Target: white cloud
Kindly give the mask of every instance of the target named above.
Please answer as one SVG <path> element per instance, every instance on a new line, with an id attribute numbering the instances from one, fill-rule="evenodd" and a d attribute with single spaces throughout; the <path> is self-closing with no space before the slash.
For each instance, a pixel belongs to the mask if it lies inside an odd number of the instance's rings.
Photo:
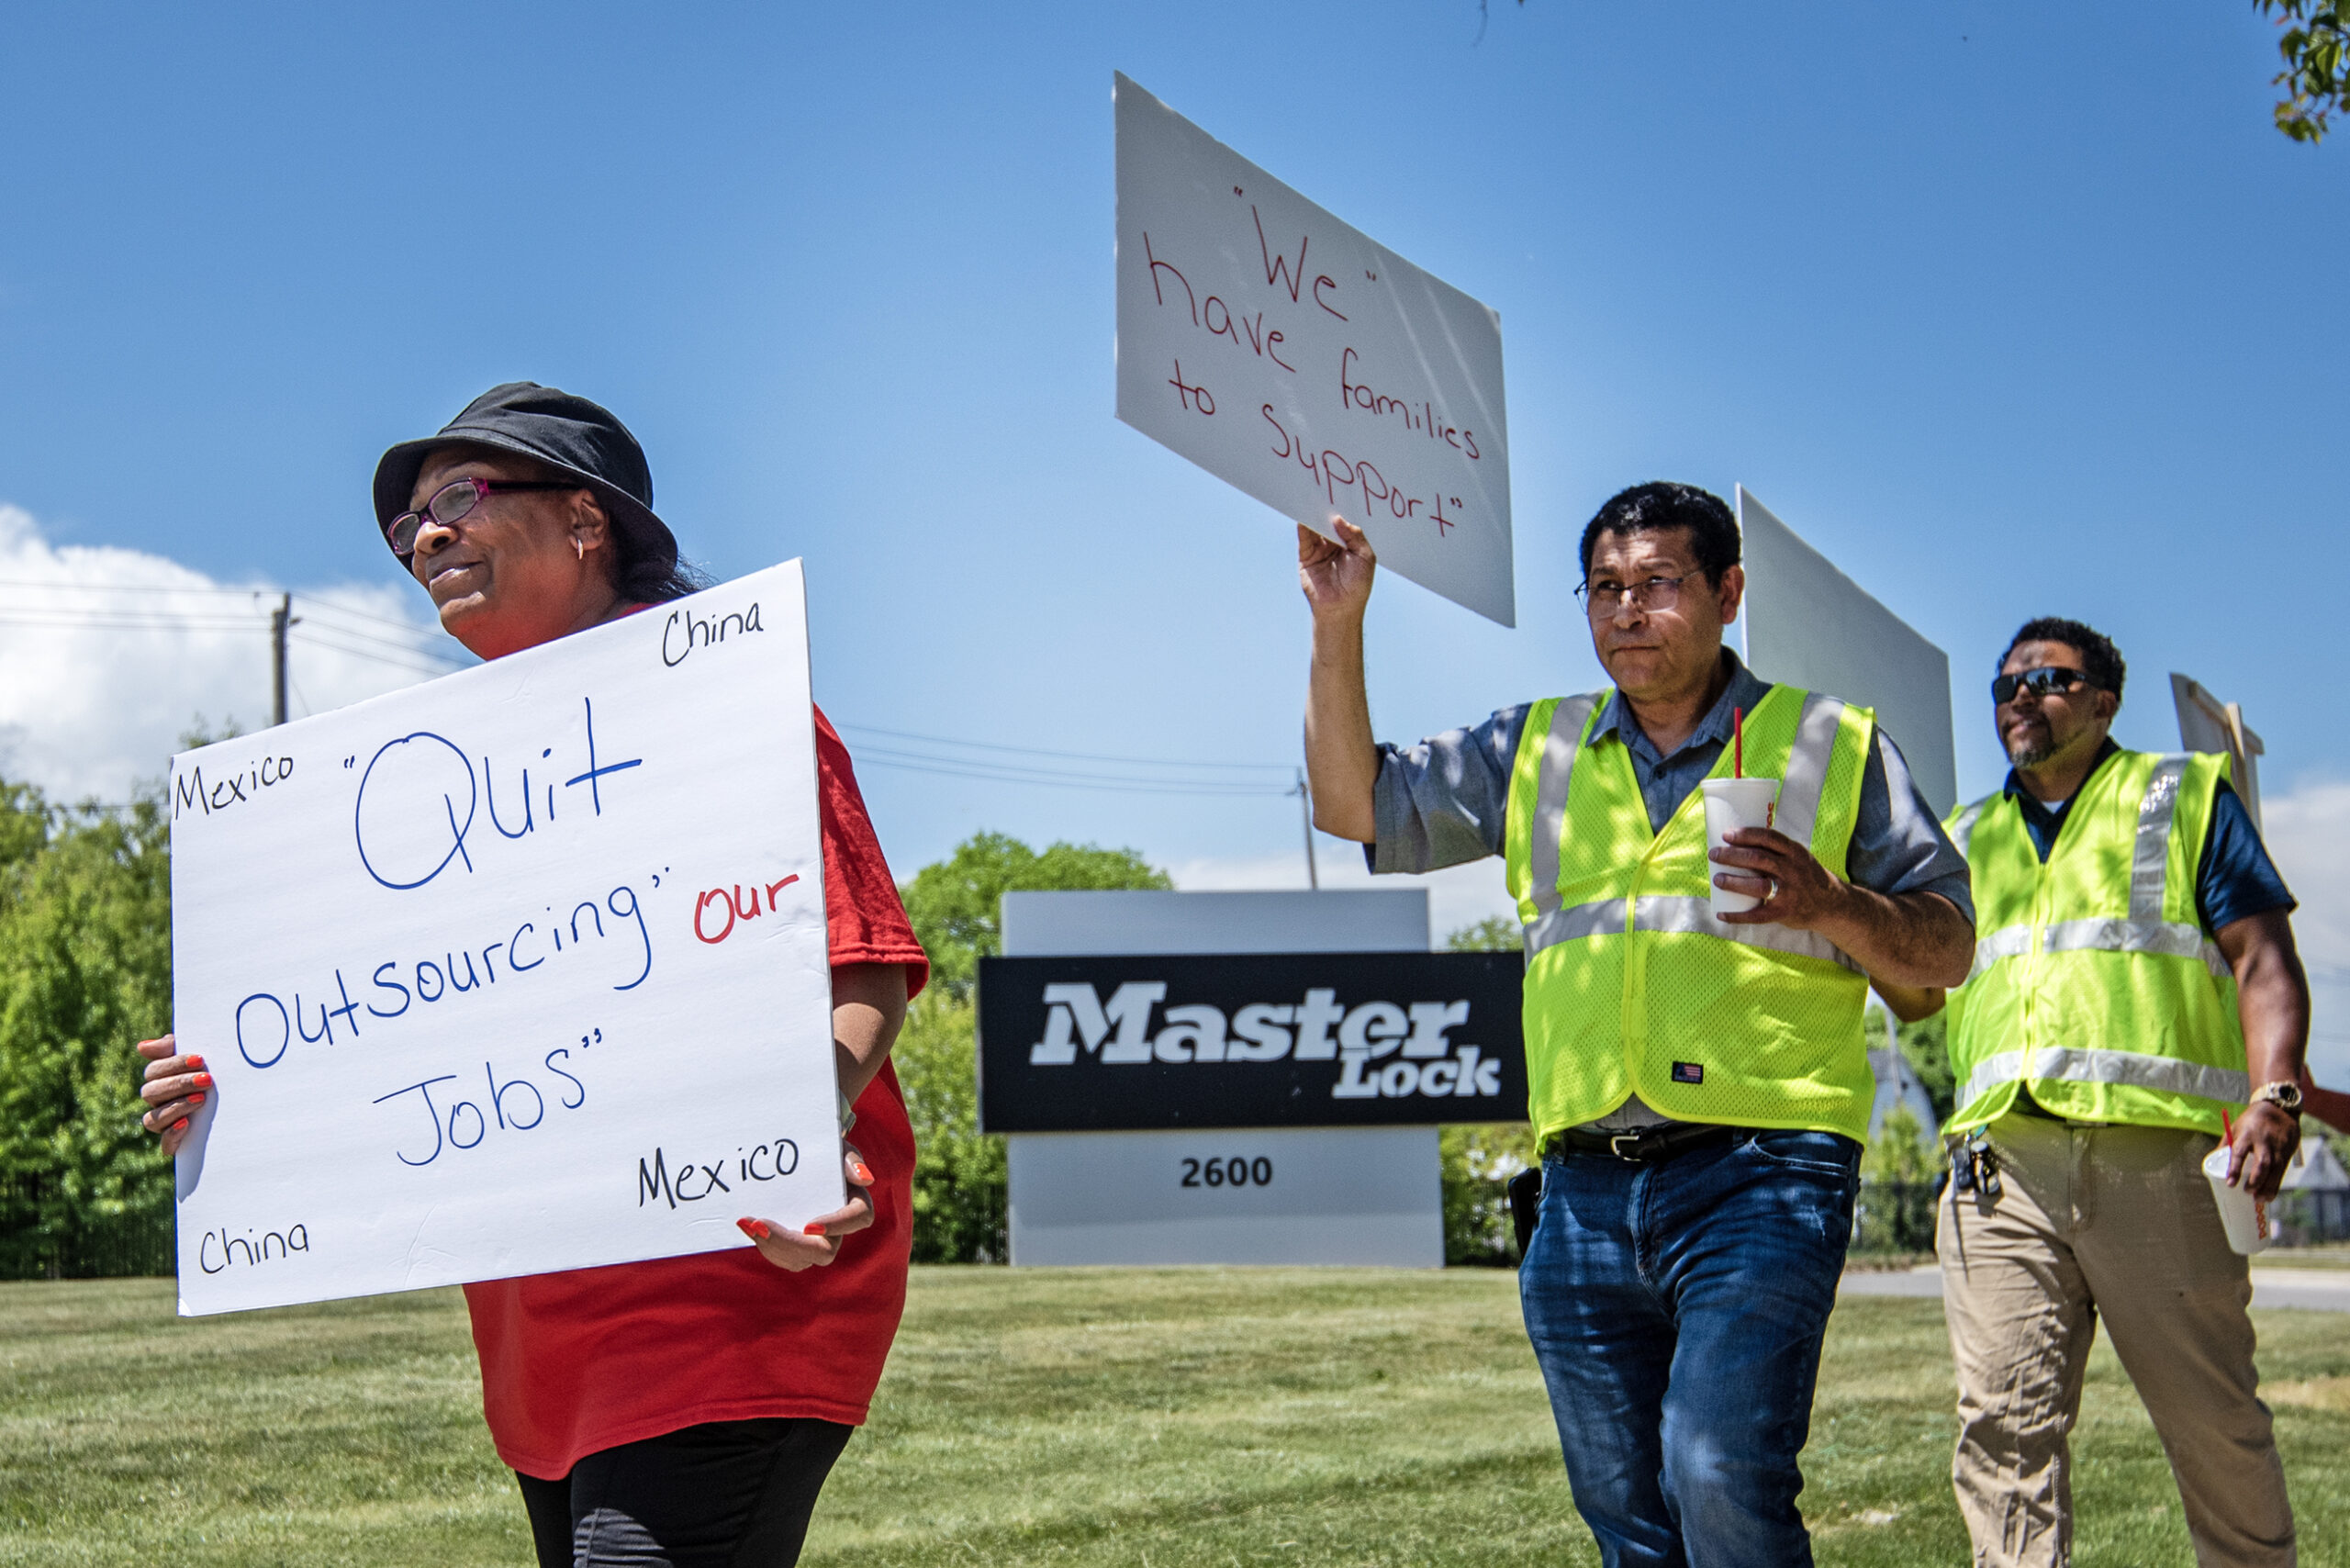
<path id="1" fill-rule="evenodd" d="M 2275 861 L 2300 904 L 2293 922 L 2299 949 L 2310 971 L 2314 1004 L 2311 1054 L 2314 1071 L 2333 1087 L 2350 1086 L 2350 782 L 2308 784 L 2288 794 L 2265 795 L 2261 803 L 2264 835 Z"/>
<path id="2" fill-rule="evenodd" d="M 0 504 L 0 778 L 36 784 L 53 798 L 122 801 L 136 780 L 162 778 L 179 738 L 200 714 L 216 731 L 232 717 L 248 732 L 268 723 L 271 705 L 270 613 L 284 588 L 262 582 L 225 583 L 164 557 L 123 548 L 52 544 L 29 513 Z M 421 596 L 388 583 L 297 589 L 289 660 L 291 717 L 325 711 L 407 685 L 471 658 L 431 622 L 418 620 Z"/>
<path id="3" fill-rule="evenodd" d="M 1515 907 L 1504 890 L 1503 862 L 1495 857 L 1422 876 L 1382 875 L 1374 879 L 1365 868 L 1360 846 L 1318 834 L 1315 843 L 1320 885 L 1326 890 L 1425 887 L 1428 891 L 1431 934 L 1438 943 L 1460 928 L 1495 915 L 1516 922 Z M 1293 854 L 1248 857 L 1203 857 L 1170 862 L 1166 868 L 1178 888 L 1184 890 L 1301 890 L 1308 885 L 1303 848 Z"/>

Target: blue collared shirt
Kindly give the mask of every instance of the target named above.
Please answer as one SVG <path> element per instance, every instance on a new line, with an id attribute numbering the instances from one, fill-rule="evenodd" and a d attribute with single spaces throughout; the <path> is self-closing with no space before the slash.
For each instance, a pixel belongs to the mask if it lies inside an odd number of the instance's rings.
<path id="1" fill-rule="evenodd" d="M 2298 905 L 2277 871 L 2249 813 L 2231 784 L 2221 782 L 2200 860 L 2197 893 L 2198 917 L 2206 935 L 2212 935 L 2238 920 L 2277 909 L 2291 912 Z M 2046 862 L 2077 794 L 2052 806 L 2042 803 L 2025 789 L 2011 768 L 2002 791 L 2017 801 L 2026 830 L 2042 863 Z M 2121 748 L 2108 737 L 2095 756 L 2092 774 Z"/>
<path id="2" fill-rule="evenodd" d="M 1476 726 L 1445 733 L 1407 747 L 1383 744 L 1374 794 L 1375 840 L 1365 851 L 1373 872 L 1423 872 L 1503 853 L 1508 791 L 1516 752 L 1531 705 L 1502 710 Z M 1972 922 L 1974 914 L 1967 865 L 1914 783 L 1896 743 L 1879 727 L 1863 774 L 1854 831 L 1846 857 L 1850 882 L 1888 895 L 1930 890 L 1948 899 Z M 1617 695 L 1608 696 L 1592 734 L 1592 745 L 1624 745 L 1654 832 L 1661 829 L 1715 765 L 1732 735 L 1734 710 L 1754 711 L 1771 689 L 1725 648 L 1731 678 L 1690 736 L 1669 756 L 1662 756 Z"/>

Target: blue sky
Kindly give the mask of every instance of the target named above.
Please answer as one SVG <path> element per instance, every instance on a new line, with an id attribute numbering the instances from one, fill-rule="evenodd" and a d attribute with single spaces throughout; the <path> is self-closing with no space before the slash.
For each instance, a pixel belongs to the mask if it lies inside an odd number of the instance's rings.
<path id="1" fill-rule="evenodd" d="M 2350 778 L 2331 568 L 2344 531 L 2338 269 L 2350 246 L 2350 136 L 2312 151 L 2272 130 L 2273 30 L 2239 0 L 2088 8 L 1972 0 L 1653 7 L 1498 0 L 1412 4 L 834 7 L 12 7 L 0 60 L 0 494 L 51 543 L 146 551 L 227 581 L 403 590 L 368 521 L 367 476 L 385 444 L 431 430 L 492 382 L 536 378 L 607 402 L 647 444 L 663 514 L 721 576 L 801 554 L 810 562 L 818 698 L 843 722 L 1062 751 L 1283 765 L 1294 759 L 1306 636 L 1288 523 L 1113 420 L 1111 72 L 1117 69 L 1337 214 L 1501 312 L 1509 382 L 1521 625 L 1508 633 L 1392 578 L 1374 607 L 1370 655 L 1380 729 L 1405 738 L 1600 679 L 1569 591 L 1580 524 L 1614 488 L 1654 476 L 1743 483 L 1953 656 L 1962 793 L 1998 782 L 1982 678 L 2022 617 L 2071 612 L 2110 631 L 2134 666 L 2125 743 L 2176 745 L 2164 671 L 2179 667 L 2244 704 L 2269 745 L 2268 791 L 2325 790 Z M 901 875 L 981 827 L 1135 846 L 1169 865 L 1295 860 L 1294 801 L 1039 789 L 868 767 L 866 790 Z M 266 667 L 255 652 L 249 696 L 228 679 L 207 711 L 261 711 Z"/>

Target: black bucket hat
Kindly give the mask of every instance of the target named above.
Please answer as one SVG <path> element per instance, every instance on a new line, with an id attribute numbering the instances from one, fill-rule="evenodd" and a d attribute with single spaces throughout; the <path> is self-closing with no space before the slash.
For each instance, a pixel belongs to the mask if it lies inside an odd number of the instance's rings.
<path id="1" fill-rule="evenodd" d="M 414 484 L 430 452 L 456 443 L 508 451 L 530 457 L 596 492 L 621 537 L 622 571 L 633 577 L 650 562 L 665 573 L 676 566 L 678 546 L 673 533 L 653 510 L 649 465 L 639 442 L 612 413 L 588 399 L 527 381 L 499 385 L 476 399 L 435 435 L 394 445 L 381 458 L 374 478 L 374 506 L 380 530 L 408 510 Z"/>

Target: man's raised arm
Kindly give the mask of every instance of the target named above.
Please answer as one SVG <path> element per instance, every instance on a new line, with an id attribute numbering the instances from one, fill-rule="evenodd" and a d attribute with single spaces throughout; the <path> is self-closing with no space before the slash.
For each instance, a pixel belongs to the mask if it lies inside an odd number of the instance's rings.
<path id="1" fill-rule="evenodd" d="M 1340 539 L 1335 543 L 1301 525 L 1298 530 L 1300 580 L 1313 616 L 1313 640 L 1304 733 L 1306 760 L 1315 825 L 1332 835 L 1367 844 L 1375 838 L 1374 789 L 1380 764 L 1368 711 L 1361 628 L 1375 572 L 1375 554 L 1364 533 L 1340 519 L 1334 521 Z"/>

